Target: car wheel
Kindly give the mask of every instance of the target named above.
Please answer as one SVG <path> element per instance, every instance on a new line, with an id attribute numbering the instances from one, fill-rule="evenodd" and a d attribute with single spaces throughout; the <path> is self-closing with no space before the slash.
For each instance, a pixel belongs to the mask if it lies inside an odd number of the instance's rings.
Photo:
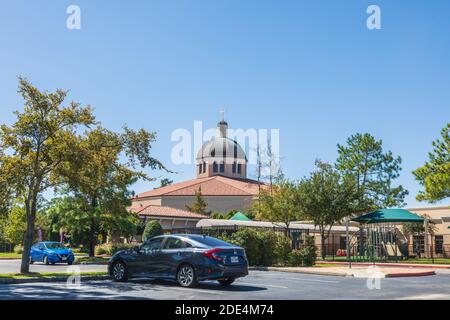
<path id="1" fill-rule="evenodd" d="M 231 285 L 235 280 L 234 278 L 229 278 L 225 279 L 218 280 L 219 284 L 220 282 L 220 285 L 225 286 Z"/>
<path id="2" fill-rule="evenodd" d="M 55 265 L 55 262 L 51 262 L 51 265 Z"/>
<path id="3" fill-rule="evenodd" d="M 196 274 L 194 269 L 191 265 L 185 264 L 178 269 L 177 276 L 177 280 L 181 287 L 194 287 L 198 284 Z"/>
<path id="4" fill-rule="evenodd" d="M 68 265 L 72 265 L 73 263 L 73 261 L 68 261 L 67 263 Z"/>
<path id="5" fill-rule="evenodd" d="M 30 264 L 33 264 L 35 262 L 31 259 L 33 258 L 30 256 L 29 261 Z"/>
<path id="6" fill-rule="evenodd" d="M 47 256 L 44 256 L 43 261 L 44 264 L 49 265 L 49 261 Z"/>
<path id="7" fill-rule="evenodd" d="M 114 280 L 119 282 L 123 282 L 127 281 L 128 278 L 126 265 L 122 262 L 120 261 L 118 261 L 114 263 L 111 270 L 111 275 Z"/>

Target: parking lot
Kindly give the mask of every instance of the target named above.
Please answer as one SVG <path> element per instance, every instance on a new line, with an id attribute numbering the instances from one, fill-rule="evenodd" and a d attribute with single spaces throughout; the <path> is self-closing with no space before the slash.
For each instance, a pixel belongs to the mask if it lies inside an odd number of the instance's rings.
<path id="1" fill-rule="evenodd" d="M 278 272 L 251 271 L 248 277 L 237 280 L 232 286 L 224 288 L 220 286 L 215 282 L 205 282 L 200 284 L 198 288 L 182 288 L 173 282 L 143 279 L 136 279 L 126 283 L 117 283 L 109 280 L 101 281 L 82 281 L 79 288 L 69 287 L 64 283 L 37 283 L 6 285 L 0 285 L 0 299 L 166 299 L 189 300 L 203 299 L 226 300 L 275 299 L 285 300 L 306 299 L 444 299 L 450 299 L 450 274 L 440 273 L 434 276 L 380 279 L 380 289 L 368 289 L 366 279 Z"/>

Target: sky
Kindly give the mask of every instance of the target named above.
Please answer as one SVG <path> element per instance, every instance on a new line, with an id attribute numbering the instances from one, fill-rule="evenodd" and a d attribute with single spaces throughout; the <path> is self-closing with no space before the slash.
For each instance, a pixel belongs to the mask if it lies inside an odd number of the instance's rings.
<path id="1" fill-rule="evenodd" d="M 152 1 L 48 0 L 32 1 L 2 1 L 0 12 L 0 123 L 13 123 L 13 111 L 22 109 L 22 101 L 17 92 L 17 75 L 26 77 L 41 90 L 70 89 L 68 101 L 74 100 L 94 107 L 96 117 L 105 127 L 117 131 L 125 124 L 134 129 L 144 128 L 158 134 L 151 152 L 175 174 L 148 171 L 149 175 L 159 178 L 168 177 L 177 182 L 195 177 L 195 166 L 191 164 L 178 165 L 173 163 L 171 153 L 177 142 L 170 140 L 173 131 L 183 127 L 192 133 L 195 121 L 202 121 L 205 128 L 216 127 L 221 106 L 225 108 L 225 117 L 231 128 L 278 129 L 283 172 L 291 179 L 299 179 L 313 171 L 315 158 L 333 163 L 337 156 L 337 143 L 343 144 L 351 134 L 367 132 L 382 140 L 384 149 L 402 157 L 402 173 L 395 183 L 402 184 L 410 193 L 406 199 L 408 207 L 427 206 L 414 199 L 421 187 L 410 172 L 425 163 L 433 142 L 450 119 L 450 1 L 423 1 L 334 1 L 180 0 Z M 369 30 L 366 25 L 368 5 L 377 4 L 381 10 L 381 30 Z M 81 30 L 69 30 L 66 26 L 68 5 L 78 5 L 81 10 Z M 151 183 L 140 181 L 132 187 L 138 193 L 152 189 L 159 181 Z"/>

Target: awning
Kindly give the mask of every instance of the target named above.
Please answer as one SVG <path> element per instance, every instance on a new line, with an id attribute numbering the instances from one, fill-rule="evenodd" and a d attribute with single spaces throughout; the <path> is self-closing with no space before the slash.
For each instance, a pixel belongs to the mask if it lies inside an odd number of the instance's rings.
<path id="1" fill-rule="evenodd" d="M 409 211 L 404 209 L 379 209 L 363 215 L 358 217 L 351 220 L 362 223 L 378 223 L 399 222 L 399 223 L 406 222 L 422 222 L 423 224 L 424 219 L 420 216 Z"/>
<path id="2" fill-rule="evenodd" d="M 251 219 L 250 219 L 244 214 L 240 212 L 237 212 L 237 213 L 233 215 L 234 216 L 230 218 L 230 220 L 247 221 L 251 221 Z"/>

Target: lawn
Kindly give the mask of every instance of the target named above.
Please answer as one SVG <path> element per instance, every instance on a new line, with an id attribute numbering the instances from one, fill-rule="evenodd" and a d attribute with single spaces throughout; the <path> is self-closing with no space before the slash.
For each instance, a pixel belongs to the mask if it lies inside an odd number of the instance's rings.
<path id="1" fill-rule="evenodd" d="M 81 256 L 77 256 L 75 260 L 75 264 L 105 264 L 108 262 L 109 258 L 110 257 L 97 257 Z"/>
<path id="2" fill-rule="evenodd" d="M 17 254 L 13 252 L 11 253 L 7 252 L 9 253 L 2 252 L 1 254 L 0 252 L 0 259 L 21 259 L 22 254 Z"/>
<path id="3" fill-rule="evenodd" d="M 74 273 L 66 272 L 62 273 L 34 273 L 24 274 L 14 273 L 0 274 L 0 279 L 10 278 L 15 279 L 41 278 L 51 278 L 66 277 L 74 275 Z M 83 276 L 94 276 L 107 275 L 107 272 L 81 272 L 80 275 Z"/>

